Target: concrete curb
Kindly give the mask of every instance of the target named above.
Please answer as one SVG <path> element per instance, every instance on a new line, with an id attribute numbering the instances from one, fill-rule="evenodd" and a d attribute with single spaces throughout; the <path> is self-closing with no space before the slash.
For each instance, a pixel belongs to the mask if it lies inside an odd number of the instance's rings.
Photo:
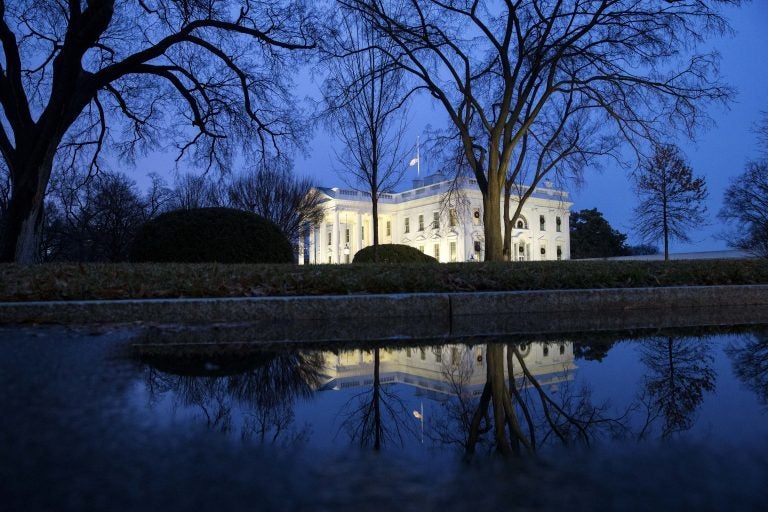
<path id="1" fill-rule="evenodd" d="M 405 294 L 239 298 L 171 299 L 88 301 L 0 302 L 0 324 L 38 323 L 73 324 L 144 322 L 165 323 L 262 322 L 275 325 L 293 322 L 308 323 L 317 322 L 332 325 L 341 322 L 351 325 L 386 324 L 388 320 L 403 319 L 423 321 L 441 330 L 445 327 L 449 332 L 454 322 L 467 322 L 473 316 L 506 316 L 533 313 L 548 315 L 583 312 L 602 315 L 641 310 L 658 310 L 671 311 L 695 308 L 717 309 L 768 305 L 768 285 L 714 286 L 495 292 Z"/>

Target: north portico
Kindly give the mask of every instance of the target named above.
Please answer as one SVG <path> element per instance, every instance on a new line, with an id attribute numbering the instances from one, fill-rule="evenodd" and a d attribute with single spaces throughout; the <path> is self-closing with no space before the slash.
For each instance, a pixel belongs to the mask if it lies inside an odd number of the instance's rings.
<path id="1" fill-rule="evenodd" d="M 379 201 L 379 244 L 407 244 L 442 262 L 482 261 L 484 257 L 484 239 L 482 217 L 482 198 L 475 179 L 466 179 L 457 184 L 440 173 L 413 180 L 413 187 L 402 192 L 381 194 Z M 334 187 L 318 189 L 322 196 L 326 214 L 322 223 L 312 228 L 299 253 L 299 263 L 350 263 L 356 252 L 373 244 L 370 193 Z M 548 184 L 537 188 L 526 202 L 512 232 L 512 258 L 517 261 L 550 260 L 570 259 L 569 221 L 570 204 L 567 192 L 553 188 Z M 513 197 L 512 208 L 517 204 Z"/>

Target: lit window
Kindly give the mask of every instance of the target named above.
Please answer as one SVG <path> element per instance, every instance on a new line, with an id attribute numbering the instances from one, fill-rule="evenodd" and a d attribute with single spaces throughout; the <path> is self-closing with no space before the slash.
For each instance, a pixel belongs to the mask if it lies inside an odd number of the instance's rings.
<path id="1" fill-rule="evenodd" d="M 420 245 L 418 248 L 420 252 L 425 253 L 425 247 L 424 245 Z"/>
<path id="2" fill-rule="evenodd" d="M 439 244 L 435 244 L 434 247 L 434 255 L 435 259 L 439 261 L 440 259 L 440 246 Z"/>
<path id="3" fill-rule="evenodd" d="M 410 231 L 410 225 L 409 218 L 405 218 L 404 221 L 404 233 L 409 233 Z"/>
<path id="4" fill-rule="evenodd" d="M 540 215 L 540 229 L 541 231 L 545 231 L 546 229 L 546 223 L 544 215 Z"/>
<path id="5" fill-rule="evenodd" d="M 450 242 L 450 261 L 452 262 L 456 262 L 457 260 L 457 243 L 455 242 Z"/>
<path id="6" fill-rule="evenodd" d="M 474 225 L 479 225 L 481 217 L 480 210 L 479 208 L 474 208 L 473 211 L 473 218 L 472 220 Z"/>
<path id="7" fill-rule="evenodd" d="M 439 212 L 433 212 L 433 217 L 432 228 L 435 229 L 439 229 L 440 225 L 439 216 Z"/>
<path id="8" fill-rule="evenodd" d="M 424 217 L 423 215 L 419 215 L 418 218 L 418 230 L 420 231 L 424 231 Z"/>
<path id="9" fill-rule="evenodd" d="M 451 227 L 455 227 L 457 223 L 457 219 L 456 210 L 454 209 L 450 209 L 449 212 L 449 226 Z"/>

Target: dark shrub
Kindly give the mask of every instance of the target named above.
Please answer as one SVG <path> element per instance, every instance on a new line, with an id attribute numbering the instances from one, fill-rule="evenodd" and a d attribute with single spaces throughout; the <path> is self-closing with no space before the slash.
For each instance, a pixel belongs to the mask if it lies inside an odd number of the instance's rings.
<path id="1" fill-rule="evenodd" d="M 290 243 L 275 224 L 251 212 L 225 208 L 199 208 L 201 209 L 177 210 L 163 214 L 141 226 L 136 234 L 130 253 L 131 262 L 209 262 L 232 263 L 292 263 L 292 249 Z"/>
<path id="2" fill-rule="evenodd" d="M 423 253 L 417 249 L 405 245 L 397 244 L 383 244 L 378 246 L 378 262 L 383 263 L 437 263 L 436 259 Z M 369 246 L 357 252 L 354 257 L 353 263 L 367 263 L 374 262 L 374 257 L 373 246 Z"/>

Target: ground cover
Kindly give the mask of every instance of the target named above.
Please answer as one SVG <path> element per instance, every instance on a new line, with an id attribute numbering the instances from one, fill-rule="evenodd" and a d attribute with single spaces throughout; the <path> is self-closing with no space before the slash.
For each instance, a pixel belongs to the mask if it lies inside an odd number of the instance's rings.
<path id="1" fill-rule="evenodd" d="M 10 264 L 0 265 L 0 301 L 212 297 L 272 296 L 342 294 L 489 291 L 716 285 L 768 284 L 768 260 L 725 260 L 653 261 L 567 261 L 508 263 L 400 264 L 315 265 L 171 264 L 50 264 L 27 266 Z"/>

